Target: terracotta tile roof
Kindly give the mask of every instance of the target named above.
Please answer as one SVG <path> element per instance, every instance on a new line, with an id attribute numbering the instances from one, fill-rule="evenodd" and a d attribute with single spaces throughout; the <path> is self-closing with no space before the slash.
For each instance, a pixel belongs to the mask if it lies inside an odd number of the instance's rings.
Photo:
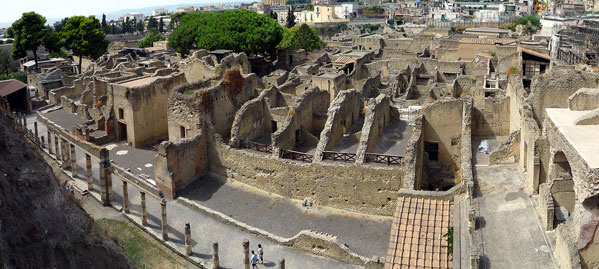
<path id="1" fill-rule="evenodd" d="M 6 96 L 19 90 L 25 87 L 27 87 L 27 84 L 15 79 L 12 79 L 8 80 L 0 81 L 0 96 Z"/>
<path id="2" fill-rule="evenodd" d="M 390 240 L 384 269 L 405 268 L 452 268 L 451 256 L 448 252 L 446 239 L 443 236 L 453 224 L 453 201 L 449 201 L 408 197 L 399 197 L 397 201 L 397 205 L 392 224 Z"/>
<path id="3" fill-rule="evenodd" d="M 514 44 L 516 43 L 516 40 L 512 39 L 508 39 L 490 38 L 462 38 L 459 42 L 459 43 L 472 44 L 486 44 L 490 45 L 495 44 L 499 44 L 503 45 Z"/>
<path id="4" fill-rule="evenodd" d="M 346 64 L 354 62 L 356 59 L 355 57 L 347 56 L 339 56 L 335 61 L 336 64 Z"/>

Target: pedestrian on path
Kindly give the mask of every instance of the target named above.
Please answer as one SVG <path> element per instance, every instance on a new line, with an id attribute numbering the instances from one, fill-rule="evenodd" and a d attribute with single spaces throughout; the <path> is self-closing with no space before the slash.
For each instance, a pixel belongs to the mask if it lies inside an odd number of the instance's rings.
<path id="1" fill-rule="evenodd" d="M 256 269 L 258 268 L 257 265 L 258 258 L 255 252 L 252 249 L 251 254 L 252 254 L 251 259 L 252 269 L 256 268 Z"/>
<path id="2" fill-rule="evenodd" d="M 262 264 L 264 264 L 263 253 L 263 249 L 261 245 L 262 244 L 258 244 L 258 253 L 261 265 Z"/>

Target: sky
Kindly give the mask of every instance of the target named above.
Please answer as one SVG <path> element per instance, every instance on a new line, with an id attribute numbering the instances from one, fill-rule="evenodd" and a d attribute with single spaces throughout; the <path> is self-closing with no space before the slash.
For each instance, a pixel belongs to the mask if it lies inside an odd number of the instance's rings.
<path id="1" fill-rule="evenodd" d="M 22 13 L 33 11 L 42 15 L 48 19 L 68 17 L 75 15 L 93 15 L 118 11 L 124 9 L 131 9 L 158 6 L 163 6 L 190 3 L 200 4 L 204 3 L 229 2 L 235 0 L 2 0 L 0 11 L 0 23 L 11 23 L 21 17 Z"/>

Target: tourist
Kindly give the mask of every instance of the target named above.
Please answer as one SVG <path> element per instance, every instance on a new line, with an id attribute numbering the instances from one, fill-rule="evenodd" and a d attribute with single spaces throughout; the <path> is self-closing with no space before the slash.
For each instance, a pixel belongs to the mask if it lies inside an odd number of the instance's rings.
<path id="1" fill-rule="evenodd" d="M 252 249 L 251 253 L 252 253 L 251 259 L 252 269 L 257 268 L 258 268 L 257 265 L 258 258 L 255 252 Z"/>
<path id="2" fill-rule="evenodd" d="M 258 253 L 261 265 L 262 264 L 264 263 L 263 254 L 263 249 L 261 245 L 262 244 L 258 244 Z"/>

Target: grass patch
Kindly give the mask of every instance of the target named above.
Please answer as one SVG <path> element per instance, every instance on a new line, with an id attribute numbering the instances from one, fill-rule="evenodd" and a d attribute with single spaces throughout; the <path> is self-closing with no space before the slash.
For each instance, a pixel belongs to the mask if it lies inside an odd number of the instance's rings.
<path id="1" fill-rule="evenodd" d="M 96 223 L 108 232 L 109 237 L 115 237 L 118 239 L 118 243 L 123 247 L 126 254 L 139 268 L 184 268 L 184 266 L 166 252 L 153 240 L 144 237 L 143 231 L 128 222 L 109 219 L 101 219 Z"/>
<path id="2" fill-rule="evenodd" d="M 183 93 L 186 95 L 190 95 L 194 93 L 194 90 L 192 89 L 186 89 Z"/>

